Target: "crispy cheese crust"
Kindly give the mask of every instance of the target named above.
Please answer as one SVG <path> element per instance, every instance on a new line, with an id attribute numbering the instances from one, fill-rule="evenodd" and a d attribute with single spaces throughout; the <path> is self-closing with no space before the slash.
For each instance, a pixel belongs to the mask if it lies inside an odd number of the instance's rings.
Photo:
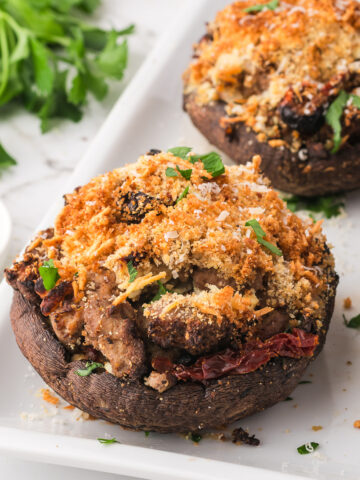
<path id="1" fill-rule="evenodd" d="M 330 103 L 342 89 L 359 96 L 360 48 L 360 6 L 357 1 L 313 0 L 280 0 L 279 5 L 275 10 L 266 9 L 255 13 L 245 12 L 248 7 L 267 2 L 257 1 L 237 1 L 218 13 L 214 21 L 208 24 L 207 33 L 194 48 L 194 59 L 184 75 L 185 95 L 194 94 L 199 106 L 221 101 L 226 103 L 227 117 L 222 118 L 222 125 L 225 129 L 235 122 L 242 122 L 258 133 L 257 139 L 262 142 L 268 141 L 272 147 L 287 147 L 296 152 L 301 146 L 303 134 L 315 134 L 330 150 L 333 134 L 329 126 L 323 124 L 324 115 Z M 360 121 L 360 111 L 349 100 L 343 116 L 344 137 L 350 136 L 353 130 L 353 124 Z M 304 119 L 298 126 L 294 114 L 301 114 Z M 289 113 L 281 110 L 287 106 L 295 110 Z"/>
<path id="2" fill-rule="evenodd" d="M 154 155 L 144 155 L 135 163 L 94 178 L 86 185 L 65 196 L 65 205 L 56 219 L 54 231 L 41 232 L 26 250 L 25 257 L 7 271 L 8 281 L 33 303 L 40 303 L 41 312 L 49 318 L 57 338 L 73 351 L 84 346 L 101 352 L 102 358 L 110 362 L 109 370 L 115 375 L 139 377 L 146 372 L 146 352 L 152 358 L 164 349 L 171 358 L 178 358 L 183 350 L 195 356 L 218 351 L 225 346 L 238 346 L 250 339 L 265 338 L 293 327 L 315 332 L 321 331 L 326 314 L 328 301 L 333 295 L 334 263 L 321 230 L 321 222 L 302 220 L 287 209 L 285 204 L 259 172 L 260 158 L 256 157 L 248 165 L 225 167 L 225 173 L 213 179 L 201 162 L 177 157 L 170 153 L 161 152 Z M 51 258 L 61 277 L 53 289 L 46 293 L 38 271 L 39 265 Z M 245 224 L 250 220 L 256 220 L 263 230 L 267 242 L 281 251 L 278 256 L 267 246 L 260 243 L 252 227 Z M 191 178 L 166 175 L 167 168 L 191 171 Z M 157 298 L 160 282 L 163 292 Z M 36 301 L 31 285 L 40 299 Z"/>
<path id="3" fill-rule="evenodd" d="M 321 315 L 317 298 L 326 287 L 322 270 L 332 263 L 332 257 L 327 254 L 320 223 L 304 222 L 288 210 L 283 202 L 259 173 L 259 157 L 251 165 L 227 167 L 225 174 L 215 179 L 204 179 L 208 174 L 200 162 L 193 164 L 170 153 L 161 153 L 154 156 L 143 155 L 136 164 L 118 169 L 96 178 L 66 197 L 66 204 L 56 219 L 54 235 L 51 239 L 39 238 L 48 258 L 52 258 L 62 280 L 71 281 L 75 287 L 77 302 L 85 301 L 89 273 L 105 267 L 114 273 L 120 301 L 137 298 L 144 288 L 160 280 L 165 283 L 181 280 L 185 283 L 196 268 L 215 269 L 222 278 L 234 278 L 238 287 L 254 284 L 258 272 L 269 275 L 269 306 L 289 305 L 296 316 L 299 311 L 305 315 Z M 150 197 L 154 208 L 146 212 L 140 223 L 119 220 L 119 199 L 141 192 Z M 244 225 L 247 221 L 256 218 L 266 233 L 266 239 L 282 250 L 283 256 L 277 256 L 258 242 L 252 228 Z M 166 168 L 177 167 L 193 170 L 190 182 L 181 177 L 166 177 Z M 138 273 L 136 278 L 131 284 L 127 265 L 131 260 Z M 195 301 L 207 308 L 209 299 L 199 296 Z M 188 185 L 188 195 L 176 204 L 176 200 Z M 220 302 L 213 302 L 214 311 L 223 308 Z M 113 304 L 118 304 L 118 297 L 112 297 Z"/>

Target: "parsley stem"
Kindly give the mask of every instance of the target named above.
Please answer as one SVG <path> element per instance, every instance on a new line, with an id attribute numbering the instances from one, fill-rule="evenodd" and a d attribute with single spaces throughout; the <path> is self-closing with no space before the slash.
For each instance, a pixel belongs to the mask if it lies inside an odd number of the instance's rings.
<path id="1" fill-rule="evenodd" d="M 8 83 L 10 67 L 9 62 L 9 49 L 7 37 L 6 32 L 6 25 L 3 17 L 0 21 L 0 43 L 2 62 L 2 71 L 0 87 L 0 97 L 2 96 Z"/>

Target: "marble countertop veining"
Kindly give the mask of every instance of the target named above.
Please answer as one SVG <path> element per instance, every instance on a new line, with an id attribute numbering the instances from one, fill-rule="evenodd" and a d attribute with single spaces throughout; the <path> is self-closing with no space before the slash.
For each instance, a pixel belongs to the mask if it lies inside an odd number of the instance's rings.
<path id="1" fill-rule="evenodd" d="M 16 106 L 2 108 L 0 116 L 0 141 L 4 146 L 18 161 L 18 165 L 4 172 L 0 179 L 0 197 L 8 208 L 13 222 L 12 239 L 5 262 L 9 263 L 29 239 L 47 210 L 58 196 L 63 194 L 66 183 L 73 170 L 99 129 L 114 104 L 141 64 L 181 4 L 181 0 L 148 0 L 144 4 L 144 0 L 104 0 L 93 20 L 108 28 L 114 27 L 122 28 L 132 23 L 136 23 L 136 33 L 128 37 L 129 47 L 129 64 L 123 81 L 112 84 L 108 95 L 104 101 L 100 103 L 91 98 L 80 123 L 73 123 L 69 121 L 61 121 L 55 128 L 45 135 L 41 134 L 38 119 Z"/>

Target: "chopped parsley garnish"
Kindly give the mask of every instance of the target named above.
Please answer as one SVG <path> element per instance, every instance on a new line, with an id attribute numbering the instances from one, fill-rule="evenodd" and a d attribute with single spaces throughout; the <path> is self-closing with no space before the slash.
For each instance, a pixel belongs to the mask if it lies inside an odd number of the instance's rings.
<path id="1" fill-rule="evenodd" d="M 279 0 L 273 0 L 265 4 L 256 4 L 256 5 L 245 8 L 243 11 L 247 13 L 254 13 L 262 11 L 265 9 L 271 10 L 275 10 L 279 5 Z"/>
<path id="2" fill-rule="evenodd" d="M 55 118 L 65 118 L 76 122 L 80 120 L 90 92 L 98 101 L 104 98 L 108 90 L 107 79 L 120 80 L 123 76 L 127 63 L 128 50 L 126 40 L 118 44 L 118 37 L 134 32 L 134 25 L 122 30 L 113 30 L 107 31 L 87 23 L 84 14 L 92 14 L 100 4 L 100 0 L 68 0 L 64 1 L 46 0 L 2 0 L 0 15 L 0 40 L 1 46 L 0 69 L 0 106 L 12 102 L 21 103 L 25 108 L 38 116 L 41 121 L 41 131 L 46 133 L 53 125 L 51 121 Z"/>
<path id="3" fill-rule="evenodd" d="M 206 171 L 211 174 L 213 178 L 222 175 L 225 171 L 225 167 L 219 154 L 215 152 L 211 152 L 203 155 L 191 155 L 190 159 L 189 159 L 192 164 L 198 161 L 202 162 Z"/>
<path id="4" fill-rule="evenodd" d="M 176 166 L 176 170 L 181 174 L 181 176 L 187 180 L 190 180 L 192 172 L 192 169 L 187 169 L 183 170 Z"/>
<path id="5" fill-rule="evenodd" d="M 181 176 L 187 180 L 191 179 L 192 169 L 187 169 L 183 170 L 176 166 L 176 171 L 175 169 L 171 167 L 167 167 L 166 171 L 165 173 L 167 177 L 177 177 L 179 172 Z"/>
<path id="6" fill-rule="evenodd" d="M 166 176 L 169 177 L 177 177 L 178 175 L 175 169 L 171 167 L 167 167 L 166 171 L 165 172 Z"/>
<path id="7" fill-rule="evenodd" d="M 320 213 L 324 215 L 328 219 L 332 217 L 335 217 L 341 214 L 341 210 L 344 206 L 343 197 L 340 195 L 332 195 L 315 197 L 311 198 L 297 196 L 293 196 L 285 199 L 288 209 L 294 212 L 301 210 L 306 210 L 311 212 Z M 314 220 L 314 219 L 310 214 L 309 216 Z"/>
<path id="8" fill-rule="evenodd" d="M 120 443 L 116 438 L 107 439 L 105 438 L 98 438 L 96 439 L 100 442 L 99 443 L 107 445 L 109 444 Z"/>
<path id="9" fill-rule="evenodd" d="M 104 366 L 102 363 L 94 362 L 93 362 L 89 361 L 91 362 L 87 362 L 85 366 L 85 369 L 79 369 L 74 372 L 79 376 L 84 377 L 90 375 L 95 369 L 100 368 L 104 368 Z"/>
<path id="10" fill-rule="evenodd" d="M 132 283 L 136 278 L 138 274 L 138 272 L 134 266 L 131 260 L 127 263 L 127 267 L 129 275 L 129 283 Z"/>
<path id="11" fill-rule="evenodd" d="M 2 171 L 12 166 L 17 164 L 17 163 L 13 157 L 9 155 L 9 154 L 0 143 L 0 175 Z"/>
<path id="12" fill-rule="evenodd" d="M 154 297 L 152 298 L 151 302 L 157 301 L 158 300 L 169 291 L 165 287 L 161 282 L 162 281 L 157 281 L 158 287 L 158 291 Z"/>
<path id="13" fill-rule="evenodd" d="M 192 148 L 190 147 L 175 147 L 167 150 L 175 156 L 186 160 L 187 158 L 188 153 L 191 152 Z"/>
<path id="14" fill-rule="evenodd" d="M 312 382 L 308 380 L 303 380 L 299 382 L 298 381 L 298 385 L 305 384 L 311 384 Z"/>
<path id="15" fill-rule="evenodd" d="M 189 433 L 189 439 L 193 441 L 194 443 L 198 443 L 202 440 L 202 436 L 199 434 L 195 433 L 191 433 L 190 435 Z"/>
<path id="16" fill-rule="evenodd" d="M 349 320 L 346 319 L 345 315 L 343 315 L 344 323 L 346 327 L 354 329 L 360 329 L 360 314 L 354 317 Z"/>
<path id="17" fill-rule="evenodd" d="M 182 199 L 186 197 L 189 191 L 189 185 L 188 185 L 179 196 L 177 200 L 176 199 L 176 204 L 178 204 Z"/>
<path id="18" fill-rule="evenodd" d="M 339 94 L 335 100 L 331 104 L 327 111 L 325 118 L 328 125 L 332 128 L 334 133 L 333 140 L 334 145 L 331 151 L 334 155 L 339 149 L 341 145 L 342 139 L 342 130 L 341 119 L 344 110 L 350 98 L 354 106 L 360 109 L 360 97 L 352 94 L 350 94 L 343 90 L 341 90 Z"/>
<path id="19" fill-rule="evenodd" d="M 256 219 L 251 219 L 245 223 L 245 226 L 248 226 L 252 228 L 257 238 L 258 243 L 262 244 L 264 246 L 270 250 L 270 251 L 276 255 L 281 256 L 283 255 L 282 251 L 274 245 L 269 242 L 265 241 L 266 234 L 261 227 L 259 223 Z"/>
<path id="20" fill-rule="evenodd" d="M 298 453 L 302 455 L 307 454 L 313 453 L 319 446 L 319 444 L 315 442 L 311 442 L 304 444 L 297 448 Z"/>
<path id="21" fill-rule="evenodd" d="M 188 156 L 192 149 L 193 148 L 187 147 L 176 147 L 168 150 L 170 152 L 174 155 L 180 158 L 187 160 L 193 164 L 198 161 L 202 162 L 205 170 L 211 174 L 213 178 L 225 173 L 225 167 L 219 154 L 215 152 L 211 152 L 207 154 L 201 155 L 192 155 Z M 191 174 L 191 170 L 180 170 L 178 166 L 177 169 L 185 179 L 190 179 Z M 166 176 L 174 176 L 175 169 L 170 169 L 172 170 L 166 169 L 169 170 L 169 174 Z"/>
<path id="22" fill-rule="evenodd" d="M 293 398 L 289 396 L 287 397 L 282 401 L 292 401 L 293 399 Z"/>
<path id="23" fill-rule="evenodd" d="M 149 431 L 144 431 L 145 437 L 149 437 L 150 433 Z"/>
<path id="24" fill-rule="evenodd" d="M 44 286 L 46 290 L 50 290 L 55 287 L 57 280 L 61 278 L 60 277 L 58 273 L 58 269 L 54 266 L 54 263 L 52 259 L 48 260 L 50 261 L 45 261 L 39 268 L 39 273 L 43 281 Z"/>

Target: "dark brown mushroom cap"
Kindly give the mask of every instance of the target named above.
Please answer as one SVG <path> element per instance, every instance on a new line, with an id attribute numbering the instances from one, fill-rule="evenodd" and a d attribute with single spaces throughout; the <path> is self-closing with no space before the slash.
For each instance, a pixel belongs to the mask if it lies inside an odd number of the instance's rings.
<path id="1" fill-rule="evenodd" d="M 259 142 L 255 133 L 243 123 L 239 122 L 232 125 L 230 135 L 220 124 L 220 119 L 226 116 L 225 103 L 217 102 L 202 106 L 197 103 L 193 95 L 185 95 L 184 100 L 184 107 L 194 124 L 211 143 L 219 148 L 238 164 L 246 164 L 254 155 L 259 154 L 262 158 L 261 169 L 270 180 L 274 187 L 284 191 L 299 195 L 307 196 L 320 195 L 352 190 L 360 187 L 360 141 L 347 143 L 335 154 L 331 154 L 321 143 L 307 142 L 306 162 L 299 158 L 299 152 L 292 152 L 286 147 L 272 147 L 266 142 Z"/>
<path id="2" fill-rule="evenodd" d="M 178 383 L 166 392 L 160 393 L 144 385 L 141 380 L 126 382 L 106 372 L 94 373 L 86 377 L 81 377 L 76 374 L 76 370 L 84 367 L 84 361 L 69 361 L 69 353 L 56 338 L 50 329 L 47 320 L 41 313 L 38 307 L 26 300 L 20 292 L 15 291 L 11 312 L 12 326 L 19 348 L 48 385 L 69 403 L 94 416 L 120 425 L 128 429 L 164 432 L 185 432 L 217 428 L 269 407 L 286 398 L 297 385 L 306 368 L 322 349 L 333 310 L 337 278 L 335 274 L 332 278 L 326 305 L 326 312 L 322 328 L 319 333 L 319 344 L 313 357 L 305 357 L 300 359 L 278 358 L 272 360 L 263 367 L 249 374 L 229 376 L 210 381 L 205 385 L 193 382 Z"/>

